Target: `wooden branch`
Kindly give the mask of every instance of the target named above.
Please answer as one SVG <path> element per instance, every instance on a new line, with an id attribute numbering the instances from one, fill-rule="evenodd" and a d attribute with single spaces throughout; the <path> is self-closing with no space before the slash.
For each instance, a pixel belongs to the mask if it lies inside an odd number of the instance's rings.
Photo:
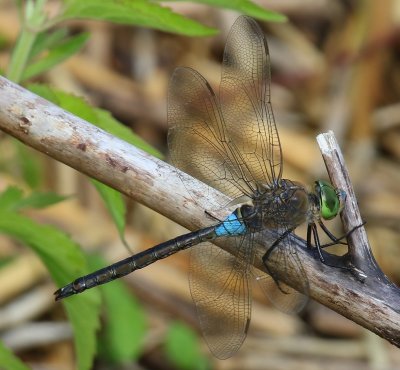
<path id="1" fill-rule="evenodd" d="M 192 230 L 209 225 L 210 221 L 199 205 L 207 201 L 211 210 L 222 198 L 229 198 L 195 179 L 190 180 L 194 190 L 197 195 L 199 203 L 190 197 L 187 190 L 178 176 L 178 170 L 79 118 L 78 118 L 0 76 L 0 129 L 32 147 L 80 171 L 105 183 L 186 227 Z M 386 279 L 376 277 L 358 261 L 353 261 L 356 267 L 365 272 L 366 277 L 363 283 L 359 277 L 345 271 L 322 264 L 307 247 L 302 239 L 296 238 L 299 256 L 307 272 L 310 288 L 310 297 L 316 300 L 383 337 L 400 347 L 400 295 L 398 289 Z M 297 276 L 290 271 L 285 271 L 276 261 L 272 261 L 272 269 L 282 281 L 296 288 L 300 287 Z M 360 221 L 347 215 L 349 227 L 360 225 Z M 349 192 L 346 207 L 356 203 L 351 192 Z M 258 253 L 262 255 L 270 245 L 260 245 Z M 326 254 L 330 261 L 340 261 L 340 257 Z M 264 270 L 261 260 L 256 260 L 255 267 Z M 221 245 L 224 249 L 229 250 L 229 246 Z M 343 161 L 338 168 L 344 168 Z M 333 183 L 338 184 L 332 175 Z M 349 190 L 340 184 L 343 189 Z M 356 238 L 358 233 L 352 236 Z"/>
<path id="2" fill-rule="evenodd" d="M 353 271 L 353 275 L 357 278 L 358 283 L 355 287 L 359 286 L 358 294 L 364 291 L 369 291 L 370 298 L 364 303 L 368 305 L 374 301 L 377 303 L 381 302 L 382 306 L 387 308 L 394 313 L 393 319 L 400 314 L 400 289 L 391 282 L 385 275 L 379 267 L 373 255 L 363 223 L 354 190 L 351 183 L 349 174 L 346 167 L 342 153 L 333 132 L 329 132 L 318 135 L 317 139 L 331 182 L 336 188 L 344 190 L 346 194 L 346 199 L 344 208 L 340 215 L 341 217 L 344 229 L 348 233 L 351 231 L 347 238 L 348 244 L 348 252 L 345 257 L 349 262 L 349 266 Z M 393 321 L 394 324 L 392 328 L 388 327 L 389 337 L 385 337 L 379 330 L 374 332 L 384 337 L 397 346 L 400 347 L 400 335 L 398 322 Z M 374 318 L 380 317 L 381 312 L 378 306 L 376 306 L 376 311 L 370 311 Z"/>
<path id="3" fill-rule="evenodd" d="M 388 280 L 378 266 L 372 254 L 367 235 L 364 227 L 357 227 L 363 224 L 354 190 L 351 184 L 350 177 L 344 162 L 344 159 L 338 144 L 332 131 L 328 131 L 330 132 L 318 135 L 317 140 L 332 184 L 337 188 L 344 190 L 347 196 L 344 209 L 341 215 L 342 222 L 345 230 L 347 233 L 356 228 L 348 237 L 348 255 L 351 263 L 362 275 L 371 276 L 388 281 Z"/>
<path id="4" fill-rule="evenodd" d="M 143 204 L 189 228 L 195 228 L 203 226 L 204 210 L 200 210 L 189 196 L 178 175 L 178 170 L 164 162 L 94 126 L 0 76 L 0 129 L 30 146 L 71 167 L 112 187 Z M 198 182 L 198 198 L 210 193 L 210 188 Z M 219 193 L 214 192 L 214 197 L 224 196 Z M 175 199 L 171 202 L 171 193 Z M 182 215 L 181 208 L 185 210 Z"/>

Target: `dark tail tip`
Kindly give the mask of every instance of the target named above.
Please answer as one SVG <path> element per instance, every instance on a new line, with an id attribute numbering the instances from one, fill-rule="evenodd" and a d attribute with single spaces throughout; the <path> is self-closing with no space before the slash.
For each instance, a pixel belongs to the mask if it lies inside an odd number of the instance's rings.
<path id="1" fill-rule="evenodd" d="M 71 283 L 59 289 L 54 293 L 56 302 L 57 301 L 66 298 L 72 295 L 77 294 L 77 292 L 74 288 L 72 283 Z"/>

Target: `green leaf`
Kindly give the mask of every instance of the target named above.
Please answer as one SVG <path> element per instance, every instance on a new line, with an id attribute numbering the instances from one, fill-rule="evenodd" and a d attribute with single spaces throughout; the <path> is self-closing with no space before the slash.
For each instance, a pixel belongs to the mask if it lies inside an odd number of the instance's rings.
<path id="1" fill-rule="evenodd" d="M 160 152 L 146 142 L 141 138 L 133 133 L 130 129 L 122 124 L 113 117 L 108 111 L 97 108 L 94 109 L 97 115 L 97 120 L 94 124 L 100 128 L 125 141 L 137 147 L 158 158 L 162 158 L 163 156 Z"/>
<path id="2" fill-rule="evenodd" d="M 24 198 L 23 195 L 23 191 L 19 188 L 14 186 L 10 186 L 4 191 L 0 195 L 0 209 L 16 211 L 25 208 L 43 208 L 55 204 L 64 200 L 69 197 L 59 195 L 55 193 L 51 192 L 34 192 Z"/>
<path id="3" fill-rule="evenodd" d="M 42 166 L 35 151 L 31 148 L 27 146 L 19 141 L 13 139 L 13 143 L 16 147 L 18 166 L 21 171 L 22 176 L 25 182 L 33 189 L 37 189 L 41 184 L 42 178 Z"/>
<path id="4" fill-rule="evenodd" d="M 121 193 L 114 189 L 94 179 L 90 180 L 96 188 L 103 200 L 107 208 L 113 219 L 119 233 L 120 238 L 129 251 L 129 244 L 126 242 L 124 234 L 125 230 L 125 224 L 126 208 L 124 200 Z"/>
<path id="5" fill-rule="evenodd" d="M 255 18 L 266 21 L 273 22 L 283 22 L 287 21 L 287 17 L 284 15 L 264 8 L 248 0 L 194 0 L 193 2 L 204 4 L 225 9 L 231 9 Z M 169 1 L 177 1 L 175 0 L 166 0 Z M 184 0 L 177 0 L 180 1 Z"/>
<path id="6" fill-rule="evenodd" d="M 3 370 L 28 370 L 31 369 L 27 366 L 20 360 L 0 341 L 0 369 Z"/>
<path id="7" fill-rule="evenodd" d="M 0 194 L 0 209 L 8 210 L 12 210 L 15 204 L 19 202 L 23 197 L 23 191 L 17 187 L 13 186 L 10 186 Z"/>
<path id="8" fill-rule="evenodd" d="M 170 325 L 167 335 L 165 345 L 166 355 L 170 360 L 178 369 L 185 370 L 202 370 L 209 369 L 210 366 L 206 358 L 200 354 L 198 339 L 194 331 L 185 325 L 179 322 L 175 322 Z"/>
<path id="9" fill-rule="evenodd" d="M 74 54 L 81 49 L 89 37 L 89 33 L 82 33 L 77 35 L 70 38 L 58 46 L 50 50 L 47 55 L 34 62 L 30 63 L 26 68 L 22 76 L 22 80 L 28 79 L 38 75 L 50 69 L 68 58 Z"/>
<path id="10" fill-rule="evenodd" d="M 147 331 L 147 325 L 145 311 L 128 290 L 122 281 L 115 281 L 100 287 L 104 300 L 106 321 L 100 343 L 100 348 L 99 353 L 104 354 L 112 363 L 130 363 L 138 358 L 142 352 L 144 341 L 144 337 Z M 90 258 L 90 264 L 93 270 L 96 270 L 104 267 L 105 263 L 103 259 L 98 257 Z"/>
<path id="11" fill-rule="evenodd" d="M 63 40 L 67 38 L 68 34 L 68 28 L 60 28 L 50 32 L 47 30 L 42 32 L 38 34 L 32 47 L 29 57 L 32 58 L 45 51 L 46 50 L 51 49 L 55 47 L 60 44 Z"/>
<path id="12" fill-rule="evenodd" d="M 51 93 L 55 98 L 54 103 L 58 105 L 62 108 L 83 119 L 93 124 L 95 124 L 97 117 L 95 110 L 90 104 L 88 104 L 84 98 L 59 90 L 54 89 L 50 89 Z"/>
<path id="13" fill-rule="evenodd" d="M 205 26 L 199 23 L 173 12 L 168 8 L 151 1 L 145 0 L 84 0 L 65 0 L 66 5 L 64 11 L 60 17 L 62 20 L 69 19 L 92 19 L 108 21 L 117 23 L 147 27 L 157 29 L 163 31 L 193 36 L 209 36 L 217 33 L 217 30 Z"/>
<path id="14" fill-rule="evenodd" d="M 64 196 L 57 194 L 53 192 L 34 192 L 14 205 L 13 210 L 19 210 L 25 208 L 34 208 L 38 209 L 47 207 L 56 204 L 65 200 L 69 198 L 68 196 Z"/>
<path id="15" fill-rule="evenodd" d="M 14 212 L 4 210 L 0 210 L 0 232 L 4 233 L 31 247 L 37 254 L 46 266 L 57 286 L 62 286 L 79 276 L 87 273 L 85 259 L 79 247 L 68 236 L 51 226 L 39 224 L 26 217 Z M 72 325 L 75 337 L 75 347 L 79 370 L 90 369 L 96 352 L 96 332 L 99 327 L 100 296 L 98 290 L 93 289 L 83 294 L 71 297 L 63 301 L 67 314 Z"/>
<path id="16" fill-rule="evenodd" d="M 87 370 L 92 369 L 93 360 L 97 352 L 97 334 L 100 324 L 100 297 L 96 289 L 86 292 L 81 295 L 69 298 L 63 303 L 72 326 L 74 334 L 74 345 L 77 358 L 77 368 L 80 370 Z"/>
<path id="17" fill-rule="evenodd" d="M 59 101 L 57 95 L 54 90 L 47 85 L 43 84 L 35 83 L 34 84 L 30 84 L 26 87 L 34 93 L 55 104 L 59 105 Z"/>

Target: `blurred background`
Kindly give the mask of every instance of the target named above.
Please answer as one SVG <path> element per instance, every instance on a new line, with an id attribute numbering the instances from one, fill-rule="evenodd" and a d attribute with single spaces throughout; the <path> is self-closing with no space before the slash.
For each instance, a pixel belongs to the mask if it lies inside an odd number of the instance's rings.
<path id="1" fill-rule="evenodd" d="M 270 50 L 272 76 L 271 99 L 283 149 L 285 177 L 311 185 L 316 178 L 328 178 L 314 137 L 319 133 L 333 130 L 343 150 L 375 257 L 385 274 L 395 283 L 400 282 L 400 166 L 400 1 L 257 0 L 258 5 L 285 15 L 287 22 L 258 22 L 265 32 Z M 112 287 L 117 293 L 109 292 L 101 318 L 103 325 L 98 338 L 104 336 L 93 365 L 94 369 L 305 369 L 400 369 L 400 350 L 382 339 L 312 300 L 299 316 L 289 316 L 275 310 L 255 286 L 252 319 L 248 336 L 240 351 L 231 359 L 220 361 L 212 357 L 201 337 L 187 282 L 188 252 L 183 252 L 134 273 Z M 217 91 L 219 84 L 223 49 L 228 31 L 239 13 L 199 4 L 175 2 L 166 4 L 174 11 L 220 31 L 210 37 L 191 37 L 138 27 L 86 20 L 73 20 L 66 23 L 71 34 L 86 31 L 91 34 L 82 51 L 32 80 L 84 98 L 91 105 L 105 109 L 168 160 L 166 102 L 168 80 L 176 66 L 189 66 L 199 71 Z M 53 301 L 54 284 L 36 254 L 14 239 L 0 233 L 0 257 L 3 262 L 0 271 L 0 338 L 17 356 L 34 369 L 77 369 L 72 335 L 62 305 Z M 37 222 L 56 226 L 65 232 L 89 254 L 102 255 L 100 266 L 126 257 L 130 254 L 121 241 L 117 230 L 99 195 L 84 175 L 35 151 L 13 143 L 13 139 L 0 131 L 0 192 L 14 184 L 29 192 L 30 186 L 24 180 L 28 171 L 37 171 L 41 188 L 71 197 L 64 201 L 43 209 L 28 210 L 25 214 Z M 181 227 L 130 199 L 126 199 L 126 241 L 135 253 L 186 232 Z M 5 72 L 20 29 L 18 9 L 12 1 L 2 0 L 0 4 L 0 68 Z M 113 345 L 106 341 L 115 336 L 120 343 L 138 343 L 130 358 L 121 358 L 109 352 Z M 114 308 L 120 321 L 144 324 L 136 334 L 123 332 L 125 324 L 110 325 Z M 118 297 L 130 295 L 125 311 L 118 307 Z M 332 221 L 328 225 L 338 236 L 341 232 L 340 224 Z M 193 352 L 192 360 L 176 358 Z M 49 2 L 50 13 L 58 2 Z"/>

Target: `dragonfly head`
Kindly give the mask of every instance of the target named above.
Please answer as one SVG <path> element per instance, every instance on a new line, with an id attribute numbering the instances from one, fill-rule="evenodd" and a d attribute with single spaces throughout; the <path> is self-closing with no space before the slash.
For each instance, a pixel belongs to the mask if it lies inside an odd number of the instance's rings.
<path id="1" fill-rule="evenodd" d="M 317 180 L 315 183 L 315 191 L 317 196 L 319 200 L 319 204 L 320 214 L 323 219 L 328 220 L 332 219 L 340 213 L 343 208 L 345 199 L 346 199 L 346 194 L 343 190 L 334 188 L 329 182 L 322 180 Z"/>

